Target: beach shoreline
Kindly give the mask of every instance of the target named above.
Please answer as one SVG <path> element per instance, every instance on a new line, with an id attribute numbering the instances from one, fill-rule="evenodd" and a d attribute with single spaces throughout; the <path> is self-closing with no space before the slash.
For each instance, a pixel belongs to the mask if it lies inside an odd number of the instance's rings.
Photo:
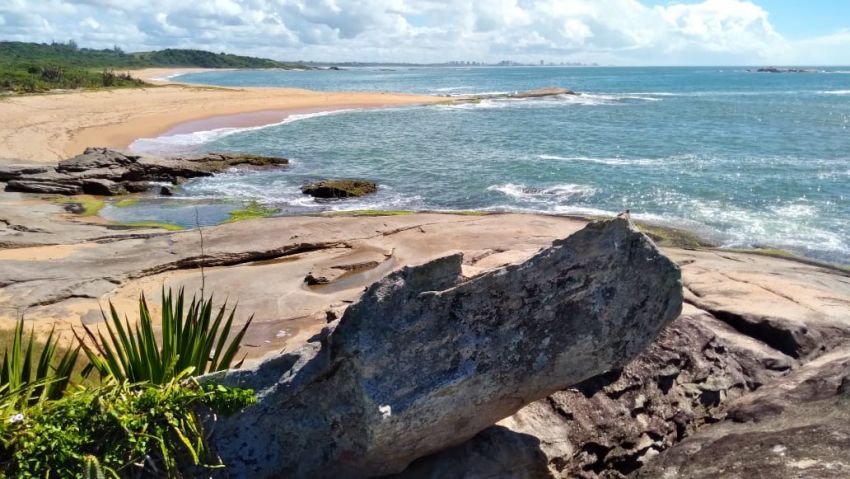
<path id="1" fill-rule="evenodd" d="M 158 137 L 184 123 L 212 121 L 229 128 L 228 117 L 235 115 L 236 126 L 244 126 L 246 118 L 252 118 L 247 127 L 278 123 L 287 115 L 311 112 L 421 105 L 443 102 L 444 98 L 422 95 L 375 92 L 329 92 L 287 88 L 230 88 L 182 85 L 171 82 L 151 87 L 92 91 L 77 91 L 4 98 L 2 104 L 5 120 L 0 126 L 0 164 L 50 164 L 81 153 L 85 148 L 95 146 L 118 148 L 126 148 L 136 139 Z M 148 78 L 167 73 L 183 72 L 188 69 L 153 69 L 140 76 Z M 269 117 L 269 112 L 274 112 L 275 118 Z"/>

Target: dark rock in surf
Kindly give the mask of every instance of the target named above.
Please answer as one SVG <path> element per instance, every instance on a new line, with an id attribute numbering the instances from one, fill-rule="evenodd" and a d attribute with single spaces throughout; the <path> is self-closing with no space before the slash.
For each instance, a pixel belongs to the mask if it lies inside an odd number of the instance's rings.
<path id="1" fill-rule="evenodd" d="M 342 179 L 340 180 L 324 180 L 304 185 L 301 189 L 302 193 L 318 198 L 327 199 L 360 197 L 377 192 L 377 183 L 365 180 L 354 180 Z"/>

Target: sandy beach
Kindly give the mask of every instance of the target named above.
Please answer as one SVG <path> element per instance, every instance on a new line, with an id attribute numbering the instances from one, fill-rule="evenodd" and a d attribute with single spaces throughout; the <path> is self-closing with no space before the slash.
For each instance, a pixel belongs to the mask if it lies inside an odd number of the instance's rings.
<path id="1" fill-rule="evenodd" d="M 258 115 L 240 117 L 239 126 L 245 126 L 246 117 L 254 125 L 278 122 L 288 113 L 432 103 L 446 100 L 437 97 L 402 94 L 366 92 L 321 92 L 298 89 L 248 88 L 232 89 L 216 87 L 191 86 L 169 83 L 148 88 L 99 91 L 79 91 L 4 98 L 0 104 L 0 114 L 5 119 L 0 126 L 0 163 L 52 163 L 77 154 L 90 145 L 123 148 L 137 138 L 158 136 L 183 123 L 216 117 L 217 125 L 228 115 L 254 113 Z M 167 77 L 190 69 L 150 69 L 135 72 L 136 76 L 149 80 Z"/>

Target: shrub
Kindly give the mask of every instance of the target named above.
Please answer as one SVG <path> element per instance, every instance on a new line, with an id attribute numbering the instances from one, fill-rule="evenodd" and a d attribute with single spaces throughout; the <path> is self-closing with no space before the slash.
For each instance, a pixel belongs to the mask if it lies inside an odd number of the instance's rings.
<path id="1" fill-rule="evenodd" d="M 201 384 L 191 376 L 229 368 L 252 318 L 230 339 L 235 307 L 228 316 L 226 303 L 213 314 L 213 300 L 192 298 L 184 315 L 184 290 L 174 296 L 162 288 L 162 339 L 157 342 L 148 306 L 143 295 L 139 301 L 140 319 L 133 328 L 126 318 L 123 322 L 111 303 L 109 318 L 103 313 L 108 335 L 96 334 L 84 325 L 85 337 L 76 336 L 79 346 L 60 355 L 58 349 L 59 339 L 52 330 L 37 358 L 34 331 L 25 337 L 23 321 L 18 321 L 10 346 L 6 348 L 0 373 L 0 478 L 80 477 L 88 479 L 128 477 L 199 477 L 203 468 L 224 467 L 207 446 L 202 417 L 208 414 L 230 414 L 256 401 L 253 391 L 214 384 Z M 95 387 L 67 386 L 81 348 L 90 362 L 84 371 L 98 370 L 104 383 Z"/>
<path id="2" fill-rule="evenodd" d="M 0 460 L 1 471 L 11 477 L 30 478 L 53 477 L 95 477 L 99 474 L 109 477 L 196 477 L 196 468 L 223 467 L 207 448 L 201 418 L 205 410 L 220 412 L 219 407 L 224 403 L 230 412 L 256 402 L 251 391 L 214 386 L 202 387 L 192 378 L 177 377 L 162 385 L 121 383 L 115 382 L 89 390 L 81 390 L 60 400 L 41 403 L 25 411 L 23 420 L 14 423 L 0 422 L 0 431 L 3 439 Z"/>
<path id="3" fill-rule="evenodd" d="M 108 334 L 108 338 L 101 332 L 95 333 L 84 325 L 89 342 L 80 338 L 80 342 L 90 362 L 90 367 L 86 371 L 96 370 L 102 378 L 111 377 L 119 381 L 165 383 L 187 371 L 193 375 L 229 369 L 239 349 L 240 343 L 253 318 L 249 319 L 228 343 L 236 308 L 232 309 L 226 319 L 227 307 L 226 301 L 213 317 L 213 299 L 192 298 L 184 315 L 184 289 L 180 289 L 175 300 L 171 291 L 162 289 L 161 342 L 157 341 L 148 305 L 143 294 L 139 301 L 139 319 L 134 328 L 126 318 L 122 321 L 114 306 L 110 303 L 110 316 L 102 311 Z M 239 367 L 243 361 L 239 361 L 234 367 Z"/>

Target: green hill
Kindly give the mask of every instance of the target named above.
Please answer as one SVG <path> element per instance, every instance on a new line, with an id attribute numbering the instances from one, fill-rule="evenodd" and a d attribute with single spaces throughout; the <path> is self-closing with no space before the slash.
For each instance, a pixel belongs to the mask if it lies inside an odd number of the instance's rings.
<path id="1" fill-rule="evenodd" d="M 64 89 L 143 86 L 143 82 L 124 73 L 116 74 L 116 70 L 153 67 L 249 68 L 305 68 L 304 66 L 267 59 L 198 50 L 170 49 L 149 52 L 127 53 L 118 48 L 98 50 L 78 47 L 74 42 L 45 44 L 18 42 L 0 42 L 0 91 L 35 92 L 60 88 Z"/>

